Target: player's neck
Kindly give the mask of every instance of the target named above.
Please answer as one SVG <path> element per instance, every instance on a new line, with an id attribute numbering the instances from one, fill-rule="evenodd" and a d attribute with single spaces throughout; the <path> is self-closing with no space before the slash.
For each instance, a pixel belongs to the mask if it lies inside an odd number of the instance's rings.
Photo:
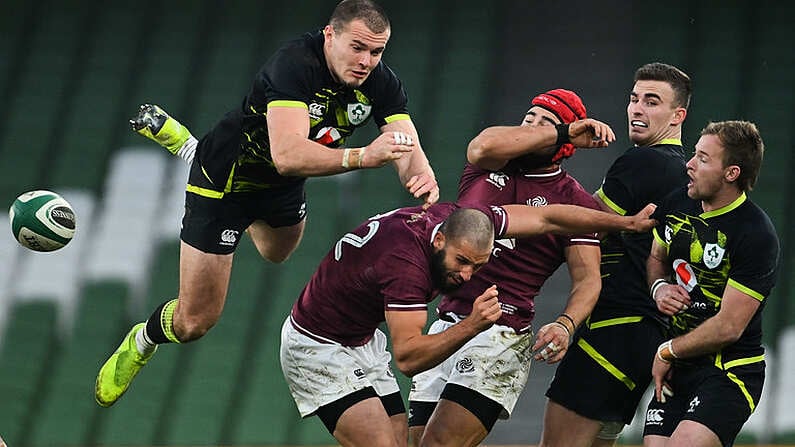
<path id="1" fill-rule="evenodd" d="M 652 142 L 645 146 L 652 146 L 664 144 L 676 144 L 681 145 L 681 126 L 677 126 L 669 129 L 668 131 L 661 135 Z"/>
<path id="2" fill-rule="evenodd" d="M 732 204 L 744 193 L 737 188 L 730 185 L 730 187 L 724 187 L 714 195 L 701 201 L 704 212 L 709 212 L 723 208 Z"/>

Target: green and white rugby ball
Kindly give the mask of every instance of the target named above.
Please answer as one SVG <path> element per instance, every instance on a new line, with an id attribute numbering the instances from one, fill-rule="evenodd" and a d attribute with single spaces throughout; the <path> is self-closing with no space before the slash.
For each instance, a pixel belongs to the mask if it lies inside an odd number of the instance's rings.
<path id="1" fill-rule="evenodd" d="M 75 214 L 70 204 L 58 194 L 47 190 L 36 190 L 21 194 L 14 202 L 9 211 L 12 232 L 15 238 L 22 246 L 35 251 L 48 252 L 60 249 L 70 242 L 74 236 L 76 227 Z"/>

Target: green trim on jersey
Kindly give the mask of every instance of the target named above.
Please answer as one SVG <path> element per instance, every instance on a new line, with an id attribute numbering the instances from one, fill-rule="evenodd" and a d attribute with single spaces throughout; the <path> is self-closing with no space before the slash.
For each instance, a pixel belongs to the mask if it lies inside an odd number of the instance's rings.
<path id="1" fill-rule="evenodd" d="M 392 115 L 385 118 L 385 122 L 388 124 L 393 122 L 406 120 L 410 120 L 410 116 L 407 114 L 394 114 L 396 115 Z"/>
<path id="2" fill-rule="evenodd" d="M 590 318 L 588 324 L 589 329 L 595 329 L 610 326 L 625 324 L 635 323 L 639 322 L 643 320 L 643 316 L 628 316 L 626 317 L 621 317 L 598 321 L 594 323 L 590 323 Z"/>
<path id="3" fill-rule="evenodd" d="M 662 140 L 658 142 L 651 146 L 662 145 L 671 145 L 682 146 L 682 143 L 680 138 L 668 138 Z"/>
<path id="4" fill-rule="evenodd" d="M 727 282 L 727 286 L 731 286 L 736 289 L 743 293 L 748 295 L 757 300 L 761 302 L 765 300 L 765 296 L 745 286 L 730 278 L 729 278 Z"/>
<path id="5" fill-rule="evenodd" d="M 267 108 L 274 107 L 302 108 L 308 110 L 307 104 L 301 101 L 287 100 L 275 100 L 268 103 Z"/>
<path id="6" fill-rule="evenodd" d="M 600 187 L 596 192 L 597 196 L 612 210 L 618 214 L 623 216 L 626 215 L 626 210 L 622 208 L 617 204 L 607 197 L 602 188 Z"/>
<path id="7" fill-rule="evenodd" d="M 186 191 L 196 194 L 200 196 L 209 198 L 214 199 L 219 199 L 223 198 L 224 194 L 223 192 L 216 191 L 209 189 L 196 186 L 188 184 L 186 188 Z"/>
<path id="8" fill-rule="evenodd" d="M 743 192 L 737 199 L 730 204 L 726 206 L 707 212 L 702 213 L 699 217 L 706 219 L 727 213 L 735 209 L 747 200 L 747 195 Z"/>
<path id="9" fill-rule="evenodd" d="M 236 164 L 233 164 L 228 177 L 227 182 L 223 191 L 219 191 L 207 188 L 196 186 L 188 183 L 186 187 L 186 191 L 205 197 L 213 199 L 219 199 L 223 198 L 225 194 L 231 192 Z M 204 177 L 211 183 L 213 183 L 203 166 L 201 167 Z"/>
<path id="10" fill-rule="evenodd" d="M 612 375 L 627 386 L 629 390 L 633 390 L 636 386 L 633 380 L 620 370 L 603 356 L 592 346 L 583 339 L 582 338 L 578 340 L 577 345 L 589 356 Z"/>
<path id="11" fill-rule="evenodd" d="M 658 244 L 667 249 L 669 245 L 667 241 L 659 235 L 659 234 L 656 227 L 652 229 L 652 234 L 654 239 Z"/>

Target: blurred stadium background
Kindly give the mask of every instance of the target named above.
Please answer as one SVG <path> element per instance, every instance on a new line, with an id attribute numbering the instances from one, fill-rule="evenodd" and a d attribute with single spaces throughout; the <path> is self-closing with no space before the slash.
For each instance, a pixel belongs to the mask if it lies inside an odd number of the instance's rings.
<path id="1" fill-rule="evenodd" d="M 9 446 L 322 445 L 335 443 L 316 419 L 300 421 L 278 366 L 279 329 L 295 297 L 333 241 L 350 226 L 375 213 L 412 203 L 388 168 L 308 181 L 309 219 L 305 240 L 288 263 L 275 267 L 260 260 L 248 242 L 238 250 L 227 307 L 219 325 L 198 344 L 163 347 L 122 400 L 109 410 L 93 403 L 93 383 L 98 367 L 132 323 L 147 317 L 155 305 L 177 293 L 178 232 L 187 166 L 128 130 L 127 121 L 142 101 L 160 104 L 200 136 L 228 109 L 238 105 L 254 73 L 280 42 L 324 25 L 336 1 L 177 0 L 173 1 L 4 0 L 0 26 L 0 203 L 10 204 L 19 193 L 34 189 L 55 189 L 74 205 L 78 218 L 77 237 L 66 249 L 48 255 L 23 251 L 8 233 L 0 241 L 0 433 Z M 795 207 L 792 193 L 795 61 L 794 3 L 773 1 L 571 1 L 567 2 L 382 0 L 393 22 L 393 34 L 384 58 L 403 80 L 410 96 L 410 110 L 441 184 L 443 200 L 453 200 L 468 140 L 487 125 L 518 123 L 532 94 L 557 86 L 577 90 L 585 101 L 590 115 L 611 123 L 620 139 L 606 151 L 581 151 L 564 166 L 594 191 L 610 163 L 627 148 L 625 109 L 635 67 L 649 61 L 664 61 L 681 67 L 693 77 L 695 92 L 685 127 L 684 144 L 692 146 L 707 120 L 746 119 L 757 122 L 768 146 L 761 178 L 752 198 L 767 210 L 776 224 L 784 249 L 782 276 L 765 310 L 769 373 L 764 398 L 738 443 L 794 443 L 795 309 L 791 303 Z M 511 421 L 497 423 L 488 444 L 532 444 L 539 440 L 545 388 L 555 369 L 538 365 Z M 548 321 L 561 307 L 568 291 L 565 270 L 549 281 L 538 301 L 538 322 Z M 640 443 L 637 424 L 622 437 L 621 443 Z M 363 144 L 375 134 L 371 128 L 352 141 Z"/>

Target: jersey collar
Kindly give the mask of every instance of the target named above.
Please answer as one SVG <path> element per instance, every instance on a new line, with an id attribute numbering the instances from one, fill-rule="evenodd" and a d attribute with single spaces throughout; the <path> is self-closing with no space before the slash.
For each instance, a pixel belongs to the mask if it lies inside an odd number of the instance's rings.
<path id="1" fill-rule="evenodd" d="M 681 139 L 677 138 L 668 138 L 660 141 L 655 145 L 671 145 L 682 146 L 682 144 Z"/>
<path id="2" fill-rule="evenodd" d="M 533 173 L 523 174 L 524 177 L 531 178 L 544 178 L 553 177 L 561 173 L 562 172 L 562 168 L 558 167 L 558 169 L 554 171 L 549 172 L 537 173 Z"/>
<path id="3" fill-rule="evenodd" d="M 747 199 L 746 193 L 744 191 L 736 200 L 729 204 L 721 208 L 717 209 L 707 212 L 702 213 L 699 217 L 705 218 L 709 218 L 728 213 L 729 212 L 735 209 L 745 202 Z"/>

